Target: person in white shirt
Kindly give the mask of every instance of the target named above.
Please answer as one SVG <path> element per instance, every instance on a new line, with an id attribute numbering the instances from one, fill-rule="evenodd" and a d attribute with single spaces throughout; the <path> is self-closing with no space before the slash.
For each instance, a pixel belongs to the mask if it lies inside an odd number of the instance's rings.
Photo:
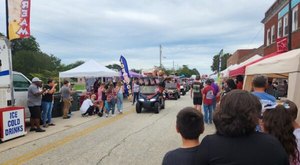
<path id="1" fill-rule="evenodd" d="M 91 100 L 89 95 L 87 95 L 86 94 L 85 99 L 82 104 L 80 108 L 80 113 L 81 111 L 82 116 L 86 116 L 88 114 L 90 116 L 92 116 L 94 112 L 94 105 L 92 101 L 93 100 Z"/>

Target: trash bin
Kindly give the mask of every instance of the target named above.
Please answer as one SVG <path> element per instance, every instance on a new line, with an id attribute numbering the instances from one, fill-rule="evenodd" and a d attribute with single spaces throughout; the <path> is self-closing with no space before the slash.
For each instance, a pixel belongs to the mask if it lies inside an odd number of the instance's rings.
<path id="1" fill-rule="evenodd" d="M 79 111 L 80 107 L 80 100 L 81 92 L 76 92 L 73 94 L 72 95 L 73 100 L 70 108 L 71 112 L 74 111 Z"/>
<path id="2" fill-rule="evenodd" d="M 54 96 L 54 102 L 52 112 L 52 117 L 61 117 L 63 114 L 63 103 L 61 101 L 61 94 L 59 93 L 55 93 Z"/>

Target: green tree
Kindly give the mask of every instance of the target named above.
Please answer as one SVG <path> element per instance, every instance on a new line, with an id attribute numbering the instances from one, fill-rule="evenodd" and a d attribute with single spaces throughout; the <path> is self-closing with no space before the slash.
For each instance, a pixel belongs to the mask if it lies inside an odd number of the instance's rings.
<path id="1" fill-rule="evenodd" d="M 221 71 L 227 68 L 227 61 L 230 56 L 231 58 L 231 54 L 229 53 L 224 54 L 221 58 Z M 219 55 L 215 55 L 213 58 L 213 62 L 211 66 L 211 69 L 214 73 L 214 71 L 218 71 L 219 69 Z"/>
<path id="2" fill-rule="evenodd" d="M 116 71 L 120 71 L 121 70 L 121 66 L 118 64 L 112 64 L 105 66 L 110 69 L 112 69 Z"/>
<path id="3" fill-rule="evenodd" d="M 187 66 L 189 65 L 183 65 L 183 66 L 179 68 L 176 72 L 176 75 L 180 76 L 183 75 L 187 77 L 189 77 L 193 75 L 200 75 L 200 74 L 196 68 L 191 69 Z"/>
<path id="4" fill-rule="evenodd" d="M 23 50 L 37 52 L 41 52 L 40 47 L 37 41 L 36 42 L 36 38 L 32 36 L 29 37 L 31 38 L 17 39 L 11 41 L 12 45 L 12 54 L 13 56 L 16 52 L 21 51 L 25 51 Z"/>

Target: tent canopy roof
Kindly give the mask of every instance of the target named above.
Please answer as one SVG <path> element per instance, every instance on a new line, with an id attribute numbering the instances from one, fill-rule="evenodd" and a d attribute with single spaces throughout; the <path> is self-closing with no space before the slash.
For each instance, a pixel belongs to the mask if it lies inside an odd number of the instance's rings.
<path id="1" fill-rule="evenodd" d="M 229 67 L 222 72 L 220 73 L 223 73 L 223 77 L 229 77 L 230 73 L 230 71 L 232 75 L 232 72 L 231 71 L 233 71 L 243 67 L 246 66 L 246 65 L 251 63 L 262 58 L 262 56 L 258 55 L 254 55 L 254 56 L 239 64 L 230 65 Z M 236 76 L 238 75 L 233 75 Z"/>
<path id="2" fill-rule="evenodd" d="M 270 54 L 261 58 L 254 60 L 253 61 L 246 64 L 236 69 L 230 71 L 229 75 L 232 77 L 240 75 L 245 75 L 245 71 L 246 67 L 254 64 L 265 59 L 275 56 L 279 55 L 280 54 L 276 52 L 271 54 Z"/>
<path id="3" fill-rule="evenodd" d="M 281 75 L 286 75 L 287 77 L 286 73 L 300 72 L 300 49 L 296 49 L 291 51 L 290 51 L 271 58 L 265 59 L 247 67 L 246 70 L 246 75 L 262 74 L 266 74 Z"/>
<path id="4" fill-rule="evenodd" d="M 109 69 L 104 66 L 100 65 L 99 63 L 94 60 L 89 60 L 81 65 L 70 70 L 64 72 L 60 72 L 59 75 L 60 78 L 64 78 L 79 77 L 118 77 L 119 75 L 119 73 L 114 71 L 114 70 Z"/>

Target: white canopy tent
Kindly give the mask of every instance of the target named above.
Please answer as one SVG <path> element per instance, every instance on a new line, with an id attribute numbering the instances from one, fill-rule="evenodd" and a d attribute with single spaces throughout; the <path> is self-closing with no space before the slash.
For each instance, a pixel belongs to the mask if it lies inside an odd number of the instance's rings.
<path id="1" fill-rule="evenodd" d="M 230 66 L 221 72 L 222 77 L 229 77 L 229 72 L 232 70 L 234 70 L 241 67 L 251 63 L 263 57 L 259 55 L 254 55 L 254 56 L 239 64 L 230 65 Z"/>
<path id="2" fill-rule="evenodd" d="M 246 75 L 244 83 L 244 89 L 250 91 L 252 87 L 252 82 L 254 75 L 261 74 L 267 75 L 268 77 L 279 78 L 288 78 L 288 99 L 296 103 L 299 108 L 300 108 L 300 57 L 300 49 L 296 49 L 282 54 L 277 56 L 271 57 L 256 63 L 247 67 L 246 66 L 246 71 L 245 75 Z M 297 121 L 300 121 L 300 112 L 299 110 Z"/>
<path id="3" fill-rule="evenodd" d="M 226 78 L 230 76 L 229 75 L 230 69 L 231 71 L 233 67 L 234 68 L 239 64 L 233 64 L 235 65 L 231 65 L 225 69 L 226 70 L 221 71 L 221 76 L 222 78 Z"/>
<path id="4" fill-rule="evenodd" d="M 118 77 L 119 75 L 119 73 L 113 70 L 109 69 L 104 66 L 101 65 L 94 60 L 90 60 L 77 67 L 67 71 L 59 73 L 59 78 L 62 78 L 83 77 L 87 78 L 92 77 Z"/>

